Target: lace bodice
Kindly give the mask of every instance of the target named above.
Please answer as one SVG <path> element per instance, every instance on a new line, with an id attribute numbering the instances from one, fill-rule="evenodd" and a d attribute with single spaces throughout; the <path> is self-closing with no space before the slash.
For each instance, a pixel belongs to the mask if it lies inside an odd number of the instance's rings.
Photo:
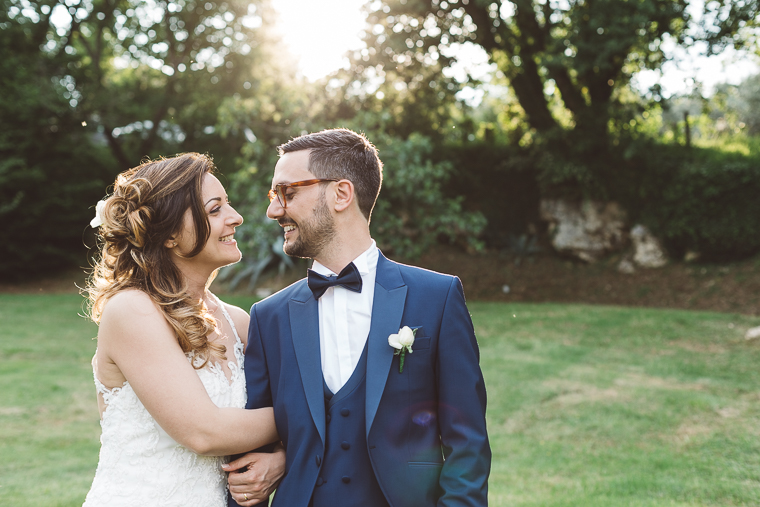
<path id="1" fill-rule="evenodd" d="M 95 376 L 95 384 L 106 405 L 101 422 L 102 431 L 100 457 L 94 480 L 83 507 L 172 507 L 226 507 L 226 478 L 221 466 L 226 457 L 200 456 L 179 444 L 164 431 L 147 411 L 128 382 L 121 387 L 107 389 Z M 235 335 L 234 358 L 227 363 L 232 376 L 229 382 L 220 363 L 209 363 L 200 369 L 196 370 L 210 398 L 217 406 L 244 408 L 246 403 L 246 391 L 243 367 L 243 345 L 232 321 L 223 304 L 218 302 Z M 190 362 L 201 361 L 191 353 L 187 357 Z"/>

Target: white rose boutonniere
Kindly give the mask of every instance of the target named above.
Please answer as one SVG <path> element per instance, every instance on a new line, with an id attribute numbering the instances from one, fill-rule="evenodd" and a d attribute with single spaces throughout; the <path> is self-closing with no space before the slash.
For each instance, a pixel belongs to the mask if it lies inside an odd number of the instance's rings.
<path id="1" fill-rule="evenodd" d="M 395 349 L 394 355 L 400 356 L 399 373 L 402 373 L 404 365 L 405 357 L 406 352 L 412 353 L 412 347 L 417 329 L 413 330 L 407 326 L 403 326 L 397 334 L 391 334 L 388 339 L 389 345 Z"/>
<path id="2" fill-rule="evenodd" d="M 102 200 L 97 203 L 96 208 L 96 213 L 95 217 L 91 220 L 90 225 L 91 227 L 96 228 L 103 224 L 103 213 L 105 208 L 105 204 L 106 204 L 105 200 Z"/>

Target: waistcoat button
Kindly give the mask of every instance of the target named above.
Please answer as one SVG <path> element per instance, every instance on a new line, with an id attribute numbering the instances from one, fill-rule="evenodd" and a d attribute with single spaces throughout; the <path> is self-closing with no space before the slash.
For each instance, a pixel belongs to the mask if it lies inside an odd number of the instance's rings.
<path id="1" fill-rule="evenodd" d="M 316 484 L 317 488 L 318 487 L 322 485 L 326 482 L 322 477 L 318 477 Z"/>
<path id="2" fill-rule="evenodd" d="M 317 455 L 315 460 L 317 468 L 318 467 L 321 465 L 321 457 L 318 455 Z"/>
<path id="3" fill-rule="evenodd" d="M 348 484 L 351 480 L 352 479 L 348 476 L 343 476 L 342 478 L 342 482 Z"/>
<path id="4" fill-rule="evenodd" d="M 348 417 L 350 413 L 350 410 L 347 408 L 343 408 L 342 410 L 341 408 L 340 414 L 345 417 Z"/>
<path id="5" fill-rule="evenodd" d="M 343 441 L 341 444 L 341 448 L 345 450 L 348 450 L 350 448 L 350 444 L 346 441 Z"/>

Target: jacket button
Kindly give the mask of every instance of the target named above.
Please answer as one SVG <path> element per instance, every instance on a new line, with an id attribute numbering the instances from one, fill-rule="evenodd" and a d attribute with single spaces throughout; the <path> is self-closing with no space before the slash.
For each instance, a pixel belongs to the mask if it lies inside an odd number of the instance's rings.
<path id="1" fill-rule="evenodd" d="M 317 468 L 318 467 L 321 465 L 321 457 L 318 455 L 317 455 L 315 460 Z"/>
<path id="2" fill-rule="evenodd" d="M 342 410 L 341 408 L 340 414 L 344 417 L 348 417 L 350 413 L 350 410 L 347 408 L 343 408 Z"/>
<path id="3" fill-rule="evenodd" d="M 318 487 L 322 485 L 326 482 L 322 477 L 318 477 L 316 484 L 317 488 Z"/>
<path id="4" fill-rule="evenodd" d="M 351 480 L 352 479 L 348 476 L 343 476 L 342 478 L 342 482 L 346 484 L 348 484 Z"/>
<path id="5" fill-rule="evenodd" d="M 346 441 L 345 441 L 341 443 L 341 448 L 345 450 L 348 450 L 350 448 L 350 444 Z"/>

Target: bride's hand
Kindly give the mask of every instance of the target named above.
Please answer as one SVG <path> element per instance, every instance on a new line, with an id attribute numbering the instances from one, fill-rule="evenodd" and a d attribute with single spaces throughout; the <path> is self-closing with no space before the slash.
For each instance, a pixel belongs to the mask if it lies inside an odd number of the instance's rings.
<path id="1" fill-rule="evenodd" d="M 223 466 L 224 471 L 229 472 L 228 483 L 231 497 L 242 507 L 248 507 L 267 500 L 277 487 L 285 472 L 285 451 L 283 445 L 279 444 L 273 453 L 250 453 Z"/>

